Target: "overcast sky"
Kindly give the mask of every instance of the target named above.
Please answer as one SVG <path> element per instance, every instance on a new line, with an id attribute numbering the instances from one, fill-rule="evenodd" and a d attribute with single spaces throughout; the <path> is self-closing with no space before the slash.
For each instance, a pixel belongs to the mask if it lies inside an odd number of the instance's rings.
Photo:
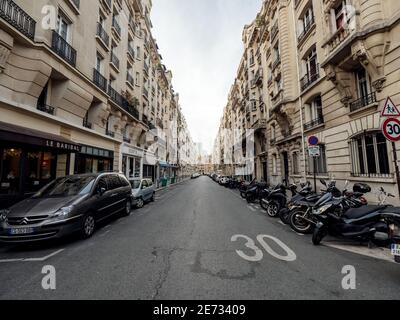
<path id="1" fill-rule="evenodd" d="M 153 34 L 158 43 L 164 64 L 173 72 L 173 84 L 175 91 L 180 94 L 180 102 L 190 130 L 193 140 L 202 143 L 205 150 L 211 152 L 213 143 L 217 133 L 220 120 L 228 95 L 230 88 L 233 83 L 243 50 L 241 38 L 244 25 L 252 21 L 261 7 L 262 0 L 153 0 L 153 6 L 151 18 L 154 26 Z"/>

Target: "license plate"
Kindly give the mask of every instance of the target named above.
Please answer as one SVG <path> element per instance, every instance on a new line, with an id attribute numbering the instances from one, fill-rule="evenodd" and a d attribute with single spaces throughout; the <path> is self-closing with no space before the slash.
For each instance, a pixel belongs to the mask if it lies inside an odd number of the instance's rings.
<path id="1" fill-rule="evenodd" d="M 391 251 L 392 255 L 396 256 L 400 256 L 400 244 L 392 244 L 391 249 Z"/>
<path id="2" fill-rule="evenodd" d="M 34 228 L 13 228 L 15 229 L 10 229 L 9 233 L 11 234 L 9 235 L 19 235 L 32 234 L 34 232 Z"/>

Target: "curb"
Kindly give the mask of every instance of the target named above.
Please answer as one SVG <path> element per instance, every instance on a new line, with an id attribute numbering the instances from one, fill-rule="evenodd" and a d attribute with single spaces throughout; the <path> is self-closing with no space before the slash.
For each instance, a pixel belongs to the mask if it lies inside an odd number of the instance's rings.
<path id="1" fill-rule="evenodd" d="M 165 190 L 176 185 L 178 185 L 182 183 L 190 180 L 190 178 L 187 178 L 183 180 L 175 183 L 174 184 L 170 184 L 165 187 L 162 187 L 155 190 L 157 192 L 164 190 Z"/>

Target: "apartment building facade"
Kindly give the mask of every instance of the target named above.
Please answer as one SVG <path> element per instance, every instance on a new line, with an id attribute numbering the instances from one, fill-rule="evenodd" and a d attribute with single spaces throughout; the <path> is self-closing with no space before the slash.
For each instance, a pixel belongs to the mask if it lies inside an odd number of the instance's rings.
<path id="1" fill-rule="evenodd" d="M 375 190 L 381 186 L 398 196 L 398 190 L 392 144 L 385 139 L 381 132 L 382 119 L 380 112 L 387 98 L 391 97 L 395 104 L 400 104 L 399 74 L 400 66 L 398 62 L 400 41 L 399 32 L 400 2 L 392 0 L 291 0 L 285 1 L 269 0 L 264 2 L 261 10 L 251 25 L 245 27 L 244 32 L 245 57 L 252 58 L 252 51 L 255 55 L 255 69 L 260 65 L 264 76 L 260 82 L 250 63 L 245 66 L 253 82 L 262 85 L 260 92 L 261 99 L 266 109 L 265 115 L 260 113 L 249 114 L 255 118 L 245 127 L 252 128 L 251 122 L 266 119 L 267 125 L 263 134 L 267 166 L 266 173 L 257 169 L 263 150 L 256 148 L 254 177 L 266 180 L 272 184 L 284 181 L 288 182 L 312 179 L 315 170 L 318 178 L 335 178 L 341 186 L 348 179 L 351 183 L 366 182 Z M 315 161 L 307 155 L 307 138 L 312 135 L 318 136 L 320 142 L 321 156 Z M 252 97 L 245 97 L 245 104 L 252 101 Z M 400 146 L 396 143 L 395 148 L 397 153 Z M 261 55 L 258 61 L 257 51 Z M 371 195 L 371 201 L 377 200 Z"/>
<path id="2" fill-rule="evenodd" d="M 35 192 L 54 178 L 70 174 L 107 171 L 122 171 L 130 180 L 148 176 L 156 181 L 160 178 L 162 168 L 178 167 L 179 162 L 170 162 L 167 156 L 167 148 L 173 148 L 177 153 L 176 142 L 168 147 L 165 142 L 168 138 L 173 142 L 170 129 L 180 113 L 172 86 L 172 74 L 163 66 L 156 42 L 152 37 L 150 15 L 152 4 L 150 0 L 57 0 L 47 1 L 1 0 L 0 5 L 0 192 L 1 203 L 5 206 Z M 188 130 L 180 133 L 190 136 Z"/>

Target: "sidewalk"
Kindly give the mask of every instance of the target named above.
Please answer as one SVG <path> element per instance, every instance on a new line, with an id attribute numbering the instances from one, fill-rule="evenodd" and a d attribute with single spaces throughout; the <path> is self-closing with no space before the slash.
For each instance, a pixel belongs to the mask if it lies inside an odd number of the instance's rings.
<path id="1" fill-rule="evenodd" d="M 156 189 L 156 192 L 158 192 L 169 188 L 173 186 L 178 185 L 184 182 L 191 180 L 191 178 L 187 178 L 185 179 L 180 181 L 173 184 L 169 184 L 165 187 L 160 187 Z"/>

